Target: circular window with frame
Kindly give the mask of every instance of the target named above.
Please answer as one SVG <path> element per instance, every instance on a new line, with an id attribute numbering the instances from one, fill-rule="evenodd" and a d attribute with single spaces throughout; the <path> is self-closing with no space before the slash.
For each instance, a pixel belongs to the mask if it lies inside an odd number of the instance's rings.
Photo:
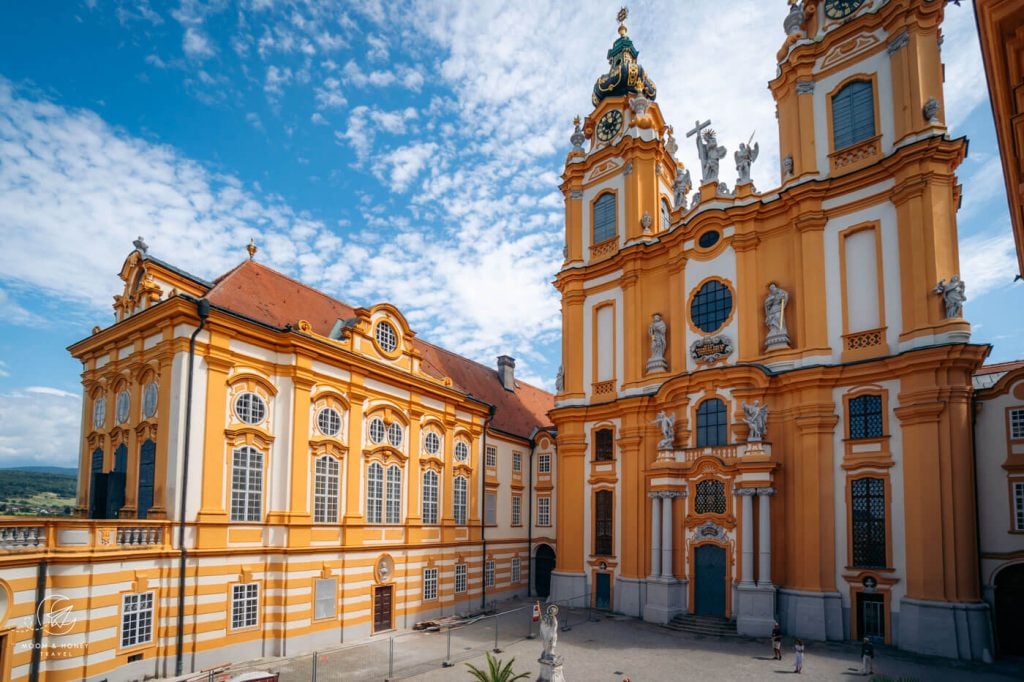
<path id="1" fill-rule="evenodd" d="M 397 448 L 401 447 L 403 440 L 403 429 L 401 424 L 397 423 L 390 423 L 387 428 L 387 433 L 388 441 L 393 447 Z"/>
<path id="2" fill-rule="evenodd" d="M 333 437 L 339 434 L 341 427 L 341 416 L 338 411 L 331 407 L 327 407 L 320 410 L 317 415 L 317 427 L 321 434 L 329 437 Z"/>
<path id="3" fill-rule="evenodd" d="M 94 428 L 98 429 L 102 427 L 104 423 L 106 414 L 106 400 L 102 396 L 94 400 L 93 415 L 93 424 Z"/>
<path id="4" fill-rule="evenodd" d="M 456 443 L 454 450 L 454 457 L 457 462 L 466 462 L 469 458 L 469 449 L 466 443 L 460 441 Z"/>
<path id="5" fill-rule="evenodd" d="M 392 354 L 398 349 L 398 335 L 393 325 L 387 321 L 380 321 L 375 328 L 375 339 L 377 344 L 382 351 L 388 354 Z"/>
<path id="6" fill-rule="evenodd" d="M 733 309 L 733 296 L 729 287 L 722 281 L 714 279 L 704 283 L 692 298 L 690 305 L 690 318 L 694 326 L 706 333 L 712 333 L 720 329 L 730 317 Z"/>
<path id="7" fill-rule="evenodd" d="M 154 381 L 146 385 L 143 392 L 143 417 L 148 418 L 155 416 L 158 399 L 158 386 Z"/>
<path id="8" fill-rule="evenodd" d="M 715 246 L 720 241 L 720 233 L 716 230 L 708 230 L 700 235 L 697 240 L 698 246 L 703 249 L 709 249 Z"/>
<path id="9" fill-rule="evenodd" d="M 385 441 L 386 431 L 384 422 L 380 417 L 375 417 L 370 420 L 368 430 L 370 441 L 375 444 L 379 444 Z"/>
<path id="10" fill-rule="evenodd" d="M 267 407 L 265 402 L 262 397 L 255 393 L 246 391 L 240 394 L 236 397 L 234 404 L 234 410 L 238 419 L 244 423 L 252 425 L 260 424 L 266 418 L 267 412 Z"/>
<path id="11" fill-rule="evenodd" d="M 424 449 L 427 454 L 434 455 L 438 454 L 440 447 L 440 438 L 435 432 L 428 432 L 424 439 Z"/>
<path id="12" fill-rule="evenodd" d="M 130 395 L 128 390 L 123 390 L 118 393 L 116 400 L 116 419 L 118 424 L 122 424 L 128 421 L 130 413 Z"/>

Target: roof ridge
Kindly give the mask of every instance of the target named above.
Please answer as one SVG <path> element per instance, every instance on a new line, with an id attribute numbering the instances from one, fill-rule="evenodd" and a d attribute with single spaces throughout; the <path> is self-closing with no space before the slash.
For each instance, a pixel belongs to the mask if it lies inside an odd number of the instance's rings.
<path id="1" fill-rule="evenodd" d="M 458 358 L 464 361 L 475 364 L 484 369 L 497 373 L 497 369 L 493 367 L 440 346 L 434 343 L 421 338 L 417 336 L 417 340 L 438 350 Z M 527 386 L 545 393 L 549 393 L 543 388 L 535 385 L 529 382 L 524 381 L 516 377 L 515 379 L 516 383 Z"/>
<path id="2" fill-rule="evenodd" d="M 243 260 L 242 262 L 215 280 L 215 285 L 219 285 L 232 275 L 236 274 L 244 267 L 248 264 L 273 274 L 317 295 L 330 301 L 354 310 L 357 307 L 330 295 L 310 285 L 300 281 L 268 265 L 252 260 Z"/>

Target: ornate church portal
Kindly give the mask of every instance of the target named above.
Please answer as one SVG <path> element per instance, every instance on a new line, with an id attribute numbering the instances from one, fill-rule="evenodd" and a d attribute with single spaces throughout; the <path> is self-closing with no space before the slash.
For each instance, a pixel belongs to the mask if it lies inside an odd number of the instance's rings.
<path id="1" fill-rule="evenodd" d="M 940 36 L 943 2 L 803 0 L 779 17 L 781 50 L 774 56 L 779 74 L 768 84 L 777 104 L 779 155 L 776 186 L 760 189 L 750 180 L 762 147 L 744 131 L 715 129 L 713 111 L 689 111 L 679 140 L 660 112 L 654 80 L 643 68 L 621 12 L 617 37 L 606 55 L 609 69 L 594 84 L 591 113 L 575 120 L 561 186 L 565 201 L 565 258 L 555 283 L 562 297 L 563 361 L 552 418 L 558 430 L 557 561 L 550 583 L 554 600 L 588 595 L 592 604 L 661 623 L 684 614 L 728 618 L 742 635 L 766 636 L 776 619 L 789 636 L 832 641 L 870 636 L 912 651 L 977 659 L 991 645 L 987 612 L 979 594 L 970 421 L 971 378 L 988 348 L 970 343 L 957 250 L 956 213 L 960 192 L 955 173 L 966 152 L 965 140 L 949 138 L 944 122 Z"/>

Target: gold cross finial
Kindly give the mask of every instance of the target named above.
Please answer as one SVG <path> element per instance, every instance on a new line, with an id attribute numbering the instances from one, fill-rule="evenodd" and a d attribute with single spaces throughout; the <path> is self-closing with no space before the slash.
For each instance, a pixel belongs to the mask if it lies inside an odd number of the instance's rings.
<path id="1" fill-rule="evenodd" d="M 573 124 L 575 127 L 579 127 L 581 121 L 579 115 L 576 115 L 573 120 Z"/>
<path id="2" fill-rule="evenodd" d="M 623 6 L 620 9 L 617 15 L 617 19 L 620 25 L 619 24 L 618 32 L 620 36 L 625 36 L 627 32 L 627 27 L 623 24 L 628 17 L 629 11 L 627 7 Z"/>
<path id="3" fill-rule="evenodd" d="M 253 238 L 251 238 L 249 243 L 246 248 L 249 255 L 250 260 L 253 260 L 255 255 L 258 250 Z"/>

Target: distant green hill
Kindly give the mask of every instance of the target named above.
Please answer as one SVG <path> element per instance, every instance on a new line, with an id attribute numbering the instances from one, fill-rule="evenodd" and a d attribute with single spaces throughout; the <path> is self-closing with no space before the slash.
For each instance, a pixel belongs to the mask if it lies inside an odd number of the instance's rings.
<path id="1" fill-rule="evenodd" d="M 75 503 L 76 493 L 77 473 L 75 469 L 56 467 L 28 467 L 21 469 L 0 469 L 0 514 L 59 515 L 69 515 Z"/>
<path id="2" fill-rule="evenodd" d="M 0 468 L 0 472 L 7 471 L 20 471 L 53 474 L 76 477 L 78 472 L 77 468 L 71 467 L 43 466 L 14 466 L 10 467 L 4 467 Z"/>

